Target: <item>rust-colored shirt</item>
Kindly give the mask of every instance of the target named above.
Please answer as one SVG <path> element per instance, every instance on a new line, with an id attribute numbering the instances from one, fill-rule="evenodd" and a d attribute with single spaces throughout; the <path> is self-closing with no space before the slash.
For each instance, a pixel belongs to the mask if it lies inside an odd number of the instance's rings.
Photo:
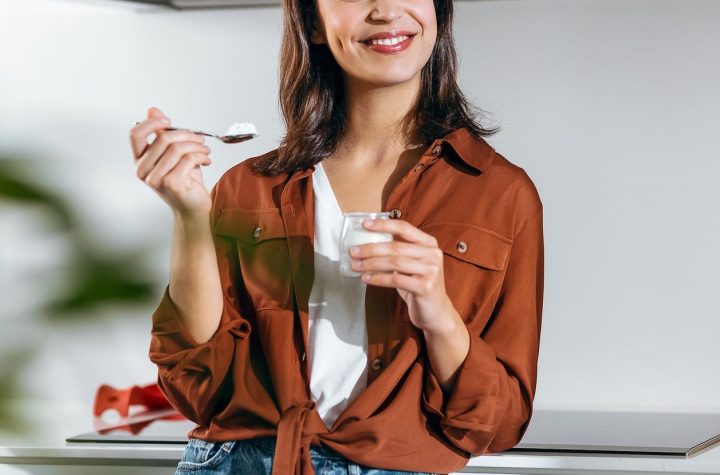
<path id="1" fill-rule="evenodd" d="M 384 210 L 434 236 L 443 252 L 447 294 L 470 330 L 470 348 L 447 395 L 433 374 L 421 331 L 410 322 L 406 305 L 395 289 L 368 285 L 365 298 L 368 339 L 368 388 L 356 397 L 327 430 L 310 396 L 307 357 L 308 303 L 313 280 L 314 244 L 313 167 L 283 176 L 265 177 L 251 173 L 247 164 L 260 157 L 250 158 L 230 168 L 210 191 L 213 202 L 211 220 L 224 296 L 224 307 L 219 328 L 208 342 L 197 344 L 181 320 L 166 288 L 161 301 L 153 315 L 149 357 L 158 367 L 158 386 L 178 411 L 197 424 L 187 436 L 210 441 L 240 440 L 260 436 L 277 435 L 272 474 L 314 474 L 308 445 L 325 445 L 358 464 L 385 469 L 445 473 L 461 470 L 472 456 L 503 451 L 517 445 L 528 427 L 535 393 L 543 295 L 543 213 L 539 193 L 524 169 L 509 161 L 463 127 L 433 141 L 417 164 L 391 191 Z"/>

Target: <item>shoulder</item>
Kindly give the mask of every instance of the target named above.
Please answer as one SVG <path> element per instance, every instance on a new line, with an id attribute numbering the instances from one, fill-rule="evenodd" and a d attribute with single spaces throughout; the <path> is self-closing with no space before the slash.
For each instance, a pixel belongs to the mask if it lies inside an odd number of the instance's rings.
<path id="1" fill-rule="evenodd" d="M 234 165 L 223 173 L 218 181 L 218 184 L 224 187 L 232 186 L 240 180 L 264 181 L 281 180 L 283 177 L 269 177 L 253 173 L 250 168 L 252 164 L 258 161 L 272 157 L 277 155 L 278 149 L 274 149 L 259 155 L 250 157 Z"/>
<path id="2" fill-rule="evenodd" d="M 534 181 L 523 167 L 510 160 L 505 156 L 495 150 L 492 165 L 489 170 L 488 179 L 503 189 L 506 196 L 511 197 L 514 202 L 516 222 L 523 221 L 542 214 L 543 206 L 539 190 Z"/>
<path id="3" fill-rule="evenodd" d="M 222 208 L 228 207 L 251 208 L 266 205 L 263 202 L 270 197 L 275 186 L 284 181 L 287 177 L 282 175 L 273 177 L 261 175 L 253 172 L 250 167 L 254 162 L 277 155 L 277 148 L 259 155 L 248 158 L 234 165 L 224 172 L 214 186 L 218 206 Z"/>
<path id="4" fill-rule="evenodd" d="M 538 189 L 533 180 L 524 168 L 512 162 L 496 151 L 495 156 L 495 165 L 499 169 L 501 169 L 510 176 L 510 182 L 513 188 L 518 195 L 519 204 L 530 212 L 542 210 L 542 201 Z"/>
<path id="5" fill-rule="evenodd" d="M 533 215 L 542 209 L 542 205 L 537 187 L 524 168 L 511 161 L 502 154 L 498 152 L 494 146 L 489 143 L 486 137 L 479 136 L 466 127 L 457 129 L 446 135 L 445 140 L 449 144 L 454 156 L 481 173 L 464 174 L 471 177 L 472 187 L 478 186 L 482 187 L 482 192 L 488 195 L 489 201 L 494 208 L 502 208 L 505 216 L 512 215 L 516 223 L 526 217 Z"/>

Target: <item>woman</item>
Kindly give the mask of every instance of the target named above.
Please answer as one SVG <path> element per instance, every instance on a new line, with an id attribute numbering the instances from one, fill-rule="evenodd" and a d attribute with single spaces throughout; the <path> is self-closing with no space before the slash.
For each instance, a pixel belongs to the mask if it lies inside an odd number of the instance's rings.
<path id="1" fill-rule="evenodd" d="M 527 173 L 493 150 L 481 136 L 495 133 L 478 126 L 455 80 L 456 59 L 451 30 L 452 2 L 427 0 L 311 1 L 285 0 L 280 95 L 287 133 L 278 149 L 232 166 L 208 194 L 199 167 L 210 163 L 202 137 L 185 130 L 165 131 L 171 122 L 155 107 L 130 134 L 138 175 L 168 203 L 175 217 L 170 279 L 154 316 L 149 357 L 158 367 L 158 385 L 174 407 L 195 423 L 177 473 L 342 474 L 446 473 L 464 468 L 470 456 L 503 451 L 517 445 L 530 421 L 535 390 L 543 294 L 542 202 Z M 337 276 L 337 239 L 343 211 L 388 211 L 393 219 L 367 224 L 369 230 L 393 233 L 395 242 L 362 245 L 352 256 L 362 279 Z"/>

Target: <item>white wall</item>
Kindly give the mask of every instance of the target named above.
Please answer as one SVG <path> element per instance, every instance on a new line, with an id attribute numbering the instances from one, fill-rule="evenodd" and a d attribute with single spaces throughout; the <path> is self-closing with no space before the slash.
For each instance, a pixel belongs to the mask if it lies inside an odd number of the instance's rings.
<path id="1" fill-rule="evenodd" d="M 716 343 L 720 327 L 720 296 L 718 288 L 720 221 L 720 122 L 717 112 L 720 108 L 720 3 L 711 1 L 609 1 L 541 0 L 458 4 L 457 40 L 462 52 L 463 82 L 478 100 L 490 103 L 506 128 L 493 142 L 500 152 L 525 167 L 537 184 L 544 203 L 546 222 L 546 295 L 537 398 L 538 407 L 720 411 L 720 346 Z"/>
<path id="2" fill-rule="evenodd" d="M 720 235 L 720 191 L 716 177 L 720 169 L 720 64 L 720 3 L 710 0 L 518 0 L 487 2 L 456 2 L 456 40 L 461 58 L 461 83 L 468 95 L 504 128 L 489 140 L 505 157 L 525 168 L 540 190 L 545 209 L 546 291 L 536 408 L 579 408 L 698 411 L 720 411 L 719 281 L 720 253 L 714 245 Z M 158 284 L 158 297 L 168 278 L 172 217 L 166 205 L 134 173 L 127 132 L 151 105 L 159 106 L 179 126 L 222 132 L 232 122 L 253 121 L 262 136 L 251 142 L 232 145 L 211 142 L 213 165 L 203 168 L 208 188 L 234 163 L 274 148 L 282 133 L 277 98 L 277 66 L 281 13 L 280 8 L 198 11 L 138 10 L 111 2 L 18 0 L 0 5 L 0 152 L 43 159 L 35 176 L 69 198 L 98 239 L 120 250 L 150 245 L 158 247 L 147 271 Z M 123 387 L 154 382 L 156 370 L 147 358 L 151 308 L 105 309 L 93 324 L 48 325 L 35 316 L 41 300 L 63 282 L 56 272 L 66 253 L 65 240 L 41 227 L 31 209 L 0 205 L 0 290 L 4 331 L 0 336 L 0 349 L 22 344 L 37 344 L 39 353 L 22 381 L 29 401 L 53 400 L 41 406 L 53 413 L 64 403 L 79 415 L 73 422 L 44 428 L 47 440 L 87 431 L 94 391 L 101 382 Z"/>

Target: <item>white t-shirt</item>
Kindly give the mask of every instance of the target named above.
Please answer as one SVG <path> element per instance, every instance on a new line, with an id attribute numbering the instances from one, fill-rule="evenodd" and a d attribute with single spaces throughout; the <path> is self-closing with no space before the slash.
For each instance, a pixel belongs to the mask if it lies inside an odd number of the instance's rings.
<path id="1" fill-rule="evenodd" d="M 310 373 L 310 389 L 320 415 L 329 429 L 347 405 L 365 389 L 367 373 L 367 333 L 364 304 L 366 285 L 357 277 L 348 277 L 339 275 L 339 239 L 343 217 L 341 209 L 322 166 L 318 163 L 312 177 L 315 200 L 314 280 L 309 301 L 308 362 Z"/>

